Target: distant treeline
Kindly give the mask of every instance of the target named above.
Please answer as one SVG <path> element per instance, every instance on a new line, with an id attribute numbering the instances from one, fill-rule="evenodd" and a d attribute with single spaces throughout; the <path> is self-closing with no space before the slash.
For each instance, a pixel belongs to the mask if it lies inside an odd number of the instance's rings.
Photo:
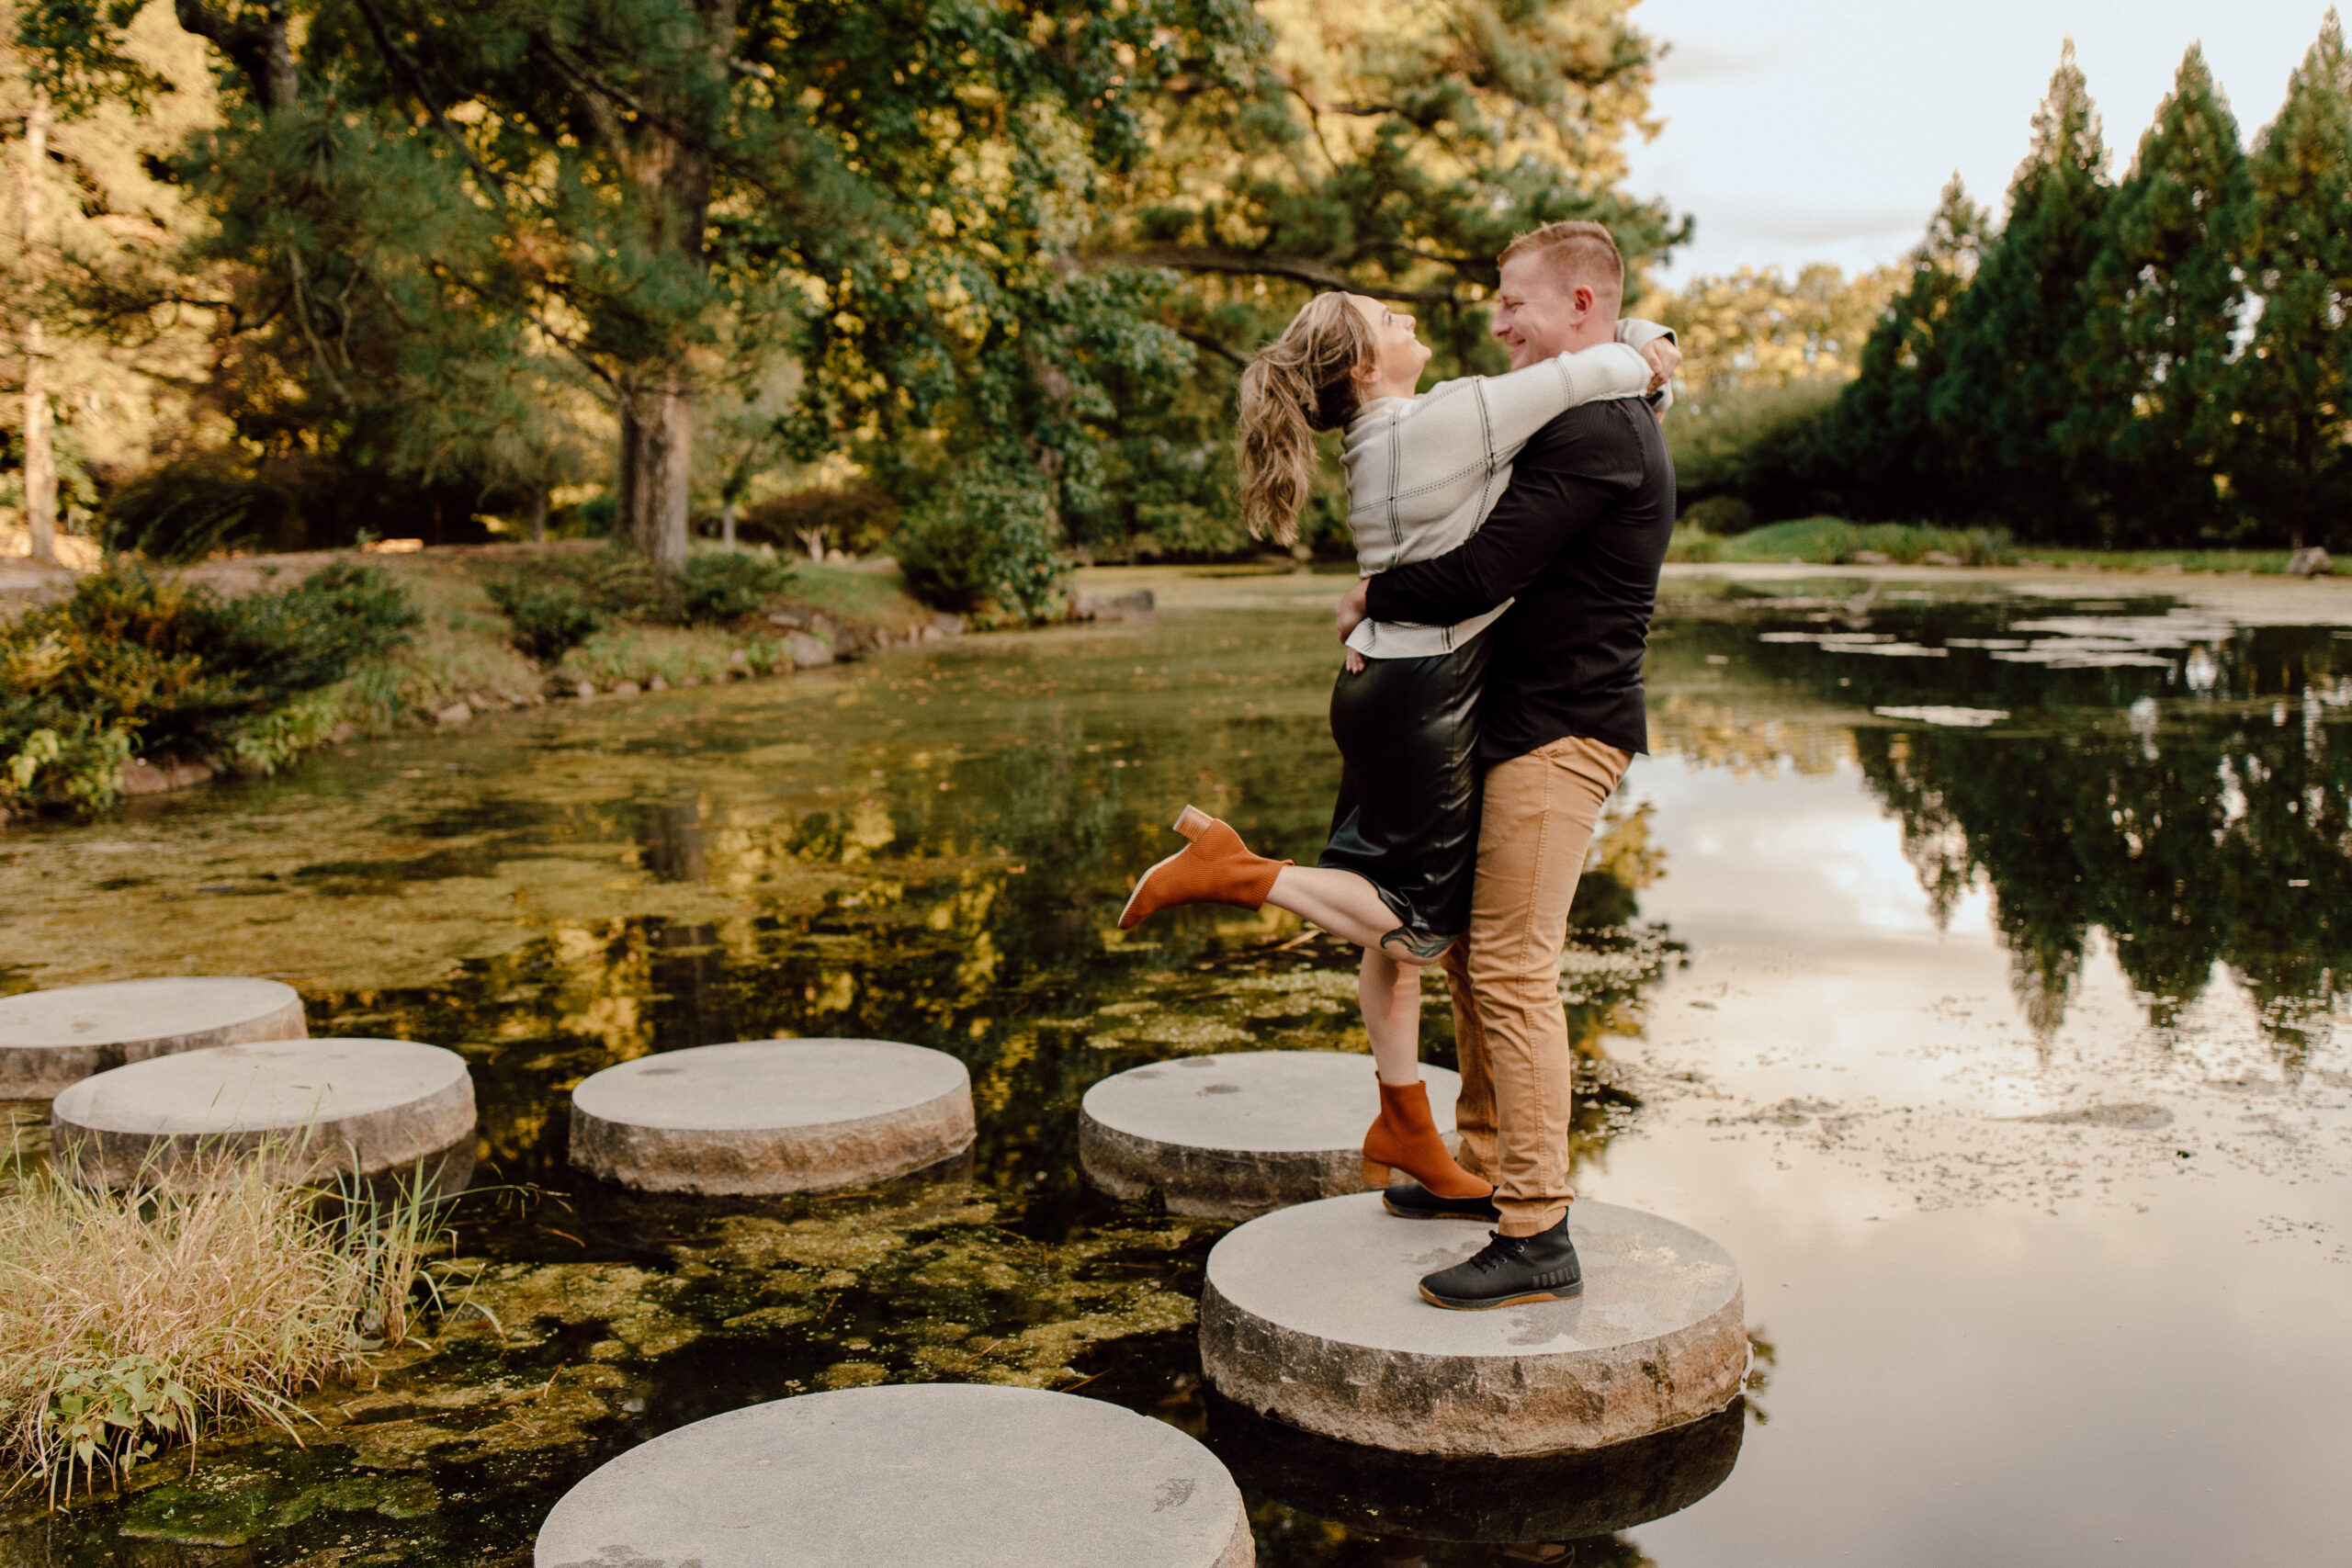
<path id="1" fill-rule="evenodd" d="M 2098 120 L 2070 47 L 2035 118 L 2031 151 L 2009 186 L 2007 220 L 1996 227 L 1953 179 L 1903 283 L 1862 344 L 1856 378 L 1748 388 L 1699 405 L 1680 441 L 1688 497 L 1735 496 L 1762 520 L 1810 513 L 2007 525 L 2022 538 L 2080 546 L 2133 547 L 2344 542 L 2352 503 L 2352 67 L 2333 10 L 2272 121 L 2247 150 L 2199 49 L 2191 47 L 2125 178 L 2112 181 Z"/>

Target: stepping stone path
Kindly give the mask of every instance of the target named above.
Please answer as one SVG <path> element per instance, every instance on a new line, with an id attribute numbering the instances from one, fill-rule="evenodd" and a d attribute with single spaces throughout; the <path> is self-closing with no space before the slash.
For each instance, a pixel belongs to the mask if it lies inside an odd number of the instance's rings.
<path id="1" fill-rule="evenodd" d="M 1691 1506 L 1726 1481 L 1737 1462 L 1747 1418 L 1743 1399 L 1699 1421 L 1608 1448 L 1516 1459 L 1441 1457 L 1367 1448 L 1319 1436 L 1258 1416 L 1212 1393 L 1209 1403 L 1208 1441 L 1243 1486 L 1320 1518 L 1378 1536 L 1454 1542 L 1558 1544 L 1628 1530 Z M 1553 1554 L 1530 1554 L 1527 1561 L 1568 1561 Z"/>
<path id="2" fill-rule="evenodd" d="M 1415 1453 L 1507 1458 L 1602 1448 L 1693 1422 L 1722 1409 L 1740 1392 L 1748 1360 L 1741 1280 L 1730 1255 L 1698 1232 L 1654 1216 L 1600 1202 L 1577 1202 L 1569 1222 L 1585 1272 L 1582 1296 L 1475 1313 L 1433 1308 L 1417 1293 L 1419 1277 L 1471 1257 L 1487 1239 L 1482 1226 L 1394 1217 L 1368 1192 L 1287 1208 L 1234 1229 L 1210 1253 L 1200 1312 L 1203 1371 L 1221 1394 L 1248 1409 L 1342 1441 Z"/>
<path id="3" fill-rule="evenodd" d="M 961 1062 L 944 1053 L 895 1042 L 847 1039 L 797 1039 L 714 1044 L 639 1058 L 597 1072 L 573 1090 L 571 1162 L 604 1179 L 642 1190 L 774 1195 L 837 1189 L 907 1175 L 969 1149 L 977 1136 L 968 1073 Z"/>
<path id="4" fill-rule="evenodd" d="M 83 1181 L 117 1187 L 145 1179 L 174 1189 L 199 1184 L 210 1158 L 259 1148 L 271 1148 L 286 1179 L 311 1179 L 333 1172 L 371 1177 L 443 1156 L 469 1163 L 476 1112 L 472 1084 L 463 1058 L 441 1047 L 404 1041 L 329 1037 L 229 1045 L 160 1057 L 106 1071 L 63 1089 L 51 1105 L 52 1146 L 60 1165 Z"/>
<path id="5" fill-rule="evenodd" d="M 1335 1052 L 1275 1051 L 1183 1057 L 1125 1071 L 1094 1084 L 1081 1101 L 1080 1159 L 1090 1180 L 1114 1196 L 1129 1200 L 1157 1189 L 1172 1213 L 1244 1219 L 1288 1204 L 1363 1190 L 1360 1146 L 1380 1108 L 1374 1069 L 1370 1056 Z M 1460 1077 L 1445 1068 L 1423 1068 L 1437 1130 L 1450 1138 Z"/>
<path id="6" fill-rule="evenodd" d="M 220 1045 L 306 1036 L 302 1000 L 292 987 L 273 980 L 236 977 L 168 977 L 103 983 L 38 991 L 0 998 L 0 1099 L 50 1099 L 73 1083 L 130 1062 Z"/>
<path id="7" fill-rule="evenodd" d="M 1238 1487 L 1209 1450 L 1174 1427 L 1100 1401 L 1036 1390 L 975 1384 L 913 1384 L 843 1390 L 751 1405 L 671 1431 L 595 1470 L 556 1504 L 537 1540 L 535 1568 L 612 1568 L 625 1564 L 699 1564 L 699 1568 L 830 1568 L 842 1564 L 922 1564 L 958 1568 L 1248 1568 L 1255 1555 Z"/>

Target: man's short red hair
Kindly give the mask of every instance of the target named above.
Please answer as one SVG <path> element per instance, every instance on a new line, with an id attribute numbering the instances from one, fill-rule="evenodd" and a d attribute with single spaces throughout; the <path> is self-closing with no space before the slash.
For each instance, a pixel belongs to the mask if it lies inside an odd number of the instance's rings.
<path id="1" fill-rule="evenodd" d="M 1498 266 L 1520 255 L 1533 255 L 1541 258 L 1562 282 L 1571 286 L 1581 284 L 1622 299 L 1624 269 L 1622 256 L 1607 227 L 1591 220 L 1558 220 L 1515 237 L 1498 258 Z"/>

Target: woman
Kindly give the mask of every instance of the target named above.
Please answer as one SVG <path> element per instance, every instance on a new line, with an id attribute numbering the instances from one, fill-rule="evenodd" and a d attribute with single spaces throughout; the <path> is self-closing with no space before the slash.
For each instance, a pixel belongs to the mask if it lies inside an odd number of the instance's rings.
<path id="1" fill-rule="evenodd" d="M 1456 1165 L 1433 1127 L 1419 1063 L 1419 974 L 1467 927 L 1477 828 L 1476 714 L 1488 644 L 1478 635 L 1509 607 L 1507 603 L 1450 628 L 1366 623 L 1351 632 L 1330 711 L 1344 768 L 1329 840 L 1315 869 L 1254 856 L 1230 827 L 1188 805 L 1174 825 L 1189 844 L 1139 877 L 1119 923 L 1124 930 L 1170 906 L 1204 902 L 1284 908 L 1364 948 L 1358 989 L 1378 1076 L 1381 1112 L 1363 1141 L 1364 1182 L 1384 1189 L 1394 1168 L 1442 1198 L 1482 1198 L 1492 1188 Z M 1618 342 L 1567 354 L 1500 377 L 1457 378 L 1415 395 L 1430 351 L 1417 339 L 1413 321 L 1364 296 L 1319 294 L 1244 371 L 1240 389 L 1242 506 L 1251 534 L 1290 544 L 1313 482 L 1316 432 L 1343 429 L 1352 526 L 1363 575 L 1448 552 L 1475 532 L 1510 483 L 1510 462 L 1542 426 L 1567 408 L 1599 398 L 1635 396 L 1664 382 L 1679 358 L 1666 329 L 1643 321 L 1620 322 Z"/>

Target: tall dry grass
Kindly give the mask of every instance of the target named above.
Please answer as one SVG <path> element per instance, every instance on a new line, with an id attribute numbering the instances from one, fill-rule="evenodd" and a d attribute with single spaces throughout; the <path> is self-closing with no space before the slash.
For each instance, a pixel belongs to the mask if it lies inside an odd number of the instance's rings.
<path id="1" fill-rule="evenodd" d="M 365 1350 L 409 1336 L 409 1299 L 424 1254 L 445 1234 L 438 1206 L 419 1193 L 381 1200 L 353 1185 L 334 1195 L 270 1182 L 263 1158 L 224 1160 L 198 1191 L 88 1190 L 46 1170 L 22 1174 L 0 1197 L 0 1469 L 17 1470 L 17 1483 L 46 1476 L 52 1495 L 130 1468 L 165 1446 L 237 1421 L 263 1418 L 297 1436 L 300 1393 L 356 1363 Z"/>

